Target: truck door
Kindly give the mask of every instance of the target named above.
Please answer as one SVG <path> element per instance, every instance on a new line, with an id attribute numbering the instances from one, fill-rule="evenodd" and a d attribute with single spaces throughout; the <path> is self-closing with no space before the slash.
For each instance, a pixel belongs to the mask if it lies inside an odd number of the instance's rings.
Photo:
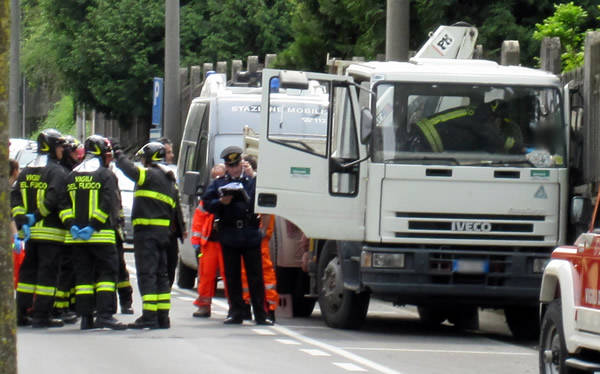
<path id="1" fill-rule="evenodd" d="M 352 78 L 342 76 L 313 73 L 285 72 L 266 68 L 263 72 L 263 87 L 262 108 L 270 108 L 261 112 L 261 125 L 259 145 L 259 161 L 257 183 L 256 211 L 281 216 L 291 221 L 301 228 L 305 235 L 312 238 L 346 240 L 362 240 L 364 236 L 364 212 L 366 168 L 360 161 L 366 154 L 365 146 L 359 146 L 356 122 L 359 113 L 355 88 L 351 83 Z M 297 85 L 293 83 L 294 79 L 289 79 L 290 75 L 298 77 Z M 276 83 L 279 79 L 280 87 Z"/>

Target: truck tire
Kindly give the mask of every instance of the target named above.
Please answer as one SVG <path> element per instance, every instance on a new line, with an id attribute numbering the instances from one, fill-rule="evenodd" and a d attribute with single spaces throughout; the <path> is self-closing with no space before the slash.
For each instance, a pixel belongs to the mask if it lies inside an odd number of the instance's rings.
<path id="1" fill-rule="evenodd" d="M 323 318 L 327 326 L 335 328 L 348 329 L 357 329 L 364 323 L 368 308 L 370 296 L 368 293 L 357 293 L 353 291 L 344 289 L 342 269 L 335 245 L 330 242 L 325 245 L 318 262 L 319 296 L 319 304 Z"/>
<path id="2" fill-rule="evenodd" d="M 194 289 L 195 284 L 195 280 L 197 272 L 196 270 L 187 266 L 179 258 L 178 265 L 178 269 L 177 284 L 179 288 L 186 289 Z"/>
<path id="3" fill-rule="evenodd" d="M 568 353 L 566 347 L 562 322 L 561 303 L 559 299 L 555 299 L 549 304 L 542 318 L 540 339 L 539 340 L 539 362 L 540 374 L 549 374 L 553 373 L 564 374 L 573 374 L 581 372 L 565 365 L 565 361 L 568 357 Z"/>
<path id="4" fill-rule="evenodd" d="M 539 336 L 539 312 L 537 307 L 533 306 L 529 307 L 512 306 L 504 309 L 506 321 L 510 330 L 514 338 L 521 341 L 526 340 L 536 340 Z"/>
<path id="5" fill-rule="evenodd" d="M 419 306 L 417 307 L 421 323 L 430 328 L 435 328 L 442 324 L 447 318 L 447 316 L 444 310 L 442 310 L 442 307 L 436 306 L 427 305 L 425 306 Z"/>
<path id="6" fill-rule="evenodd" d="M 293 317 L 308 317 L 312 314 L 316 301 L 314 298 L 305 297 L 305 295 L 309 293 L 310 280 L 309 276 L 305 272 L 300 269 L 296 269 L 297 271 L 296 275 L 296 279 L 292 293 L 292 297 Z"/>

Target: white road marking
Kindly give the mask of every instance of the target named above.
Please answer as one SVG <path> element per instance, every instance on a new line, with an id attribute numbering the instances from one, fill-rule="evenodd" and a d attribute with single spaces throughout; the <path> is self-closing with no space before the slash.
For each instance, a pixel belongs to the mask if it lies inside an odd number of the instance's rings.
<path id="1" fill-rule="evenodd" d="M 287 345 L 299 345 L 302 344 L 297 341 L 289 339 L 276 339 L 274 340 L 282 344 Z"/>
<path id="2" fill-rule="evenodd" d="M 185 296 L 177 296 L 178 299 L 185 301 L 192 301 L 192 302 L 196 300 L 196 299 L 191 297 Z"/>
<path id="3" fill-rule="evenodd" d="M 350 363 L 344 363 L 334 362 L 333 364 L 344 369 L 348 371 L 357 372 L 366 372 L 366 370 L 354 364 Z"/>
<path id="4" fill-rule="evenodd" d="M 304 352 L 312 356 L 319 357 L 327 357 L 331 356 L 330 354 L 321 350 L 317 349 L 300 349 L 300 351 Z"/>
<path id="5" fill-rule="evenodd" d="M 468 354 L 491 355 L 497 355 L 520 356 L 537 356 L 539 353 L 529 352 L 507 352 L 503 351 L 499 352 L 489 351 L 479 351 L 457 350 L 446 350 L 424 349 L 415 349 L 393 348 L 360 347 L 341 347 L 346 350 L 369 351 L 379 351 L 396 352 L 419 353 L 439 353 L 462 354 Z"/>
<path id="6" fill-rule="evenodd" d="M 251 330 L 260 335 L 276 335 L 275 332 L 271 331 L 268 329 L 266 329 L 256 328 Z"/>

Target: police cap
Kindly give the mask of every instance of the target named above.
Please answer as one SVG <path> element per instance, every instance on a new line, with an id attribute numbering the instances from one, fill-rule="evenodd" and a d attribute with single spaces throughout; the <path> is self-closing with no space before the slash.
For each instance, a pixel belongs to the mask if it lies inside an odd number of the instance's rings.
<path id="1" fill-rule="evenodd" d="M 236 164 L 240 162 L 242 159 L 241 154 L 242 156 L 242 150 L 240 147 L 236 146 L 229 146 L 224 149 L 221 154 L 221 159 L 222 157 L 225 163 L 225 164 L 231 166 Z"/>

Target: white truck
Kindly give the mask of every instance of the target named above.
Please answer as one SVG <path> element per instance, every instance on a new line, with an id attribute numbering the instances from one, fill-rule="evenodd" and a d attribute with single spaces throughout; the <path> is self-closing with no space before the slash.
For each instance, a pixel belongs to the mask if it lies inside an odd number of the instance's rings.
<path id="1" fill-rule="evenodd" d="M 310 87 L 319 87 L 328 100 L 318 121 L 297 121 L 283 103 L 277 113 L 262 111 L 259 132 L 259 172 L 257 180 L 256 212 L 278 215 L 296 224 L 314 242 L 310 267 L 311 296 L 317 297 L 326 325 L 341 328 L 357 328 L 365 319 L 370 297 L 378 297 L 398 305 L 415 304 L 424 323 L 438 324 L 446 320 L 469 329 L 478 327 L 477 307 L 504 309 L 510 330 L 518 338 L 532 338 L 538 335 L 538 298 L 542 273 L 553 248 L 565 242 L 567 231 L 568 187 L 568 95 L 556 75 L 521 67 L 505 67 L 489 61 L 414 58 L 409 62 L 357 62 L 346 67 L 346 75 L 336 75 L 264 69 L 262 107 L 269 107 L 282 93 L 300 96 Z M 513 132 L 501 142 L 515 147 L 490 148 L 489 135 L 505 122 L 512 123 Z M 476 108 L 500 106 L 503 112 L 485 115 Z M 275 78 L 280 81 L 280 92 L 267 89 Z"/>
<path id="2" fill-rule="evenodd" d="M 544 271 L 540 294 L 541 330 L 539 348 L 540 374 L 561 373 L 600 372 L 600 213 L 597 208 L 600 203 L 600 189 L 594 211 L 587 231 L 578 238 L 573 245 L 563 245 L 553 251 L 551 260 Z M 582 216 L 583 203 L 572 214 Z M 580 220 L 577 216 L 573 220 Z"/>

